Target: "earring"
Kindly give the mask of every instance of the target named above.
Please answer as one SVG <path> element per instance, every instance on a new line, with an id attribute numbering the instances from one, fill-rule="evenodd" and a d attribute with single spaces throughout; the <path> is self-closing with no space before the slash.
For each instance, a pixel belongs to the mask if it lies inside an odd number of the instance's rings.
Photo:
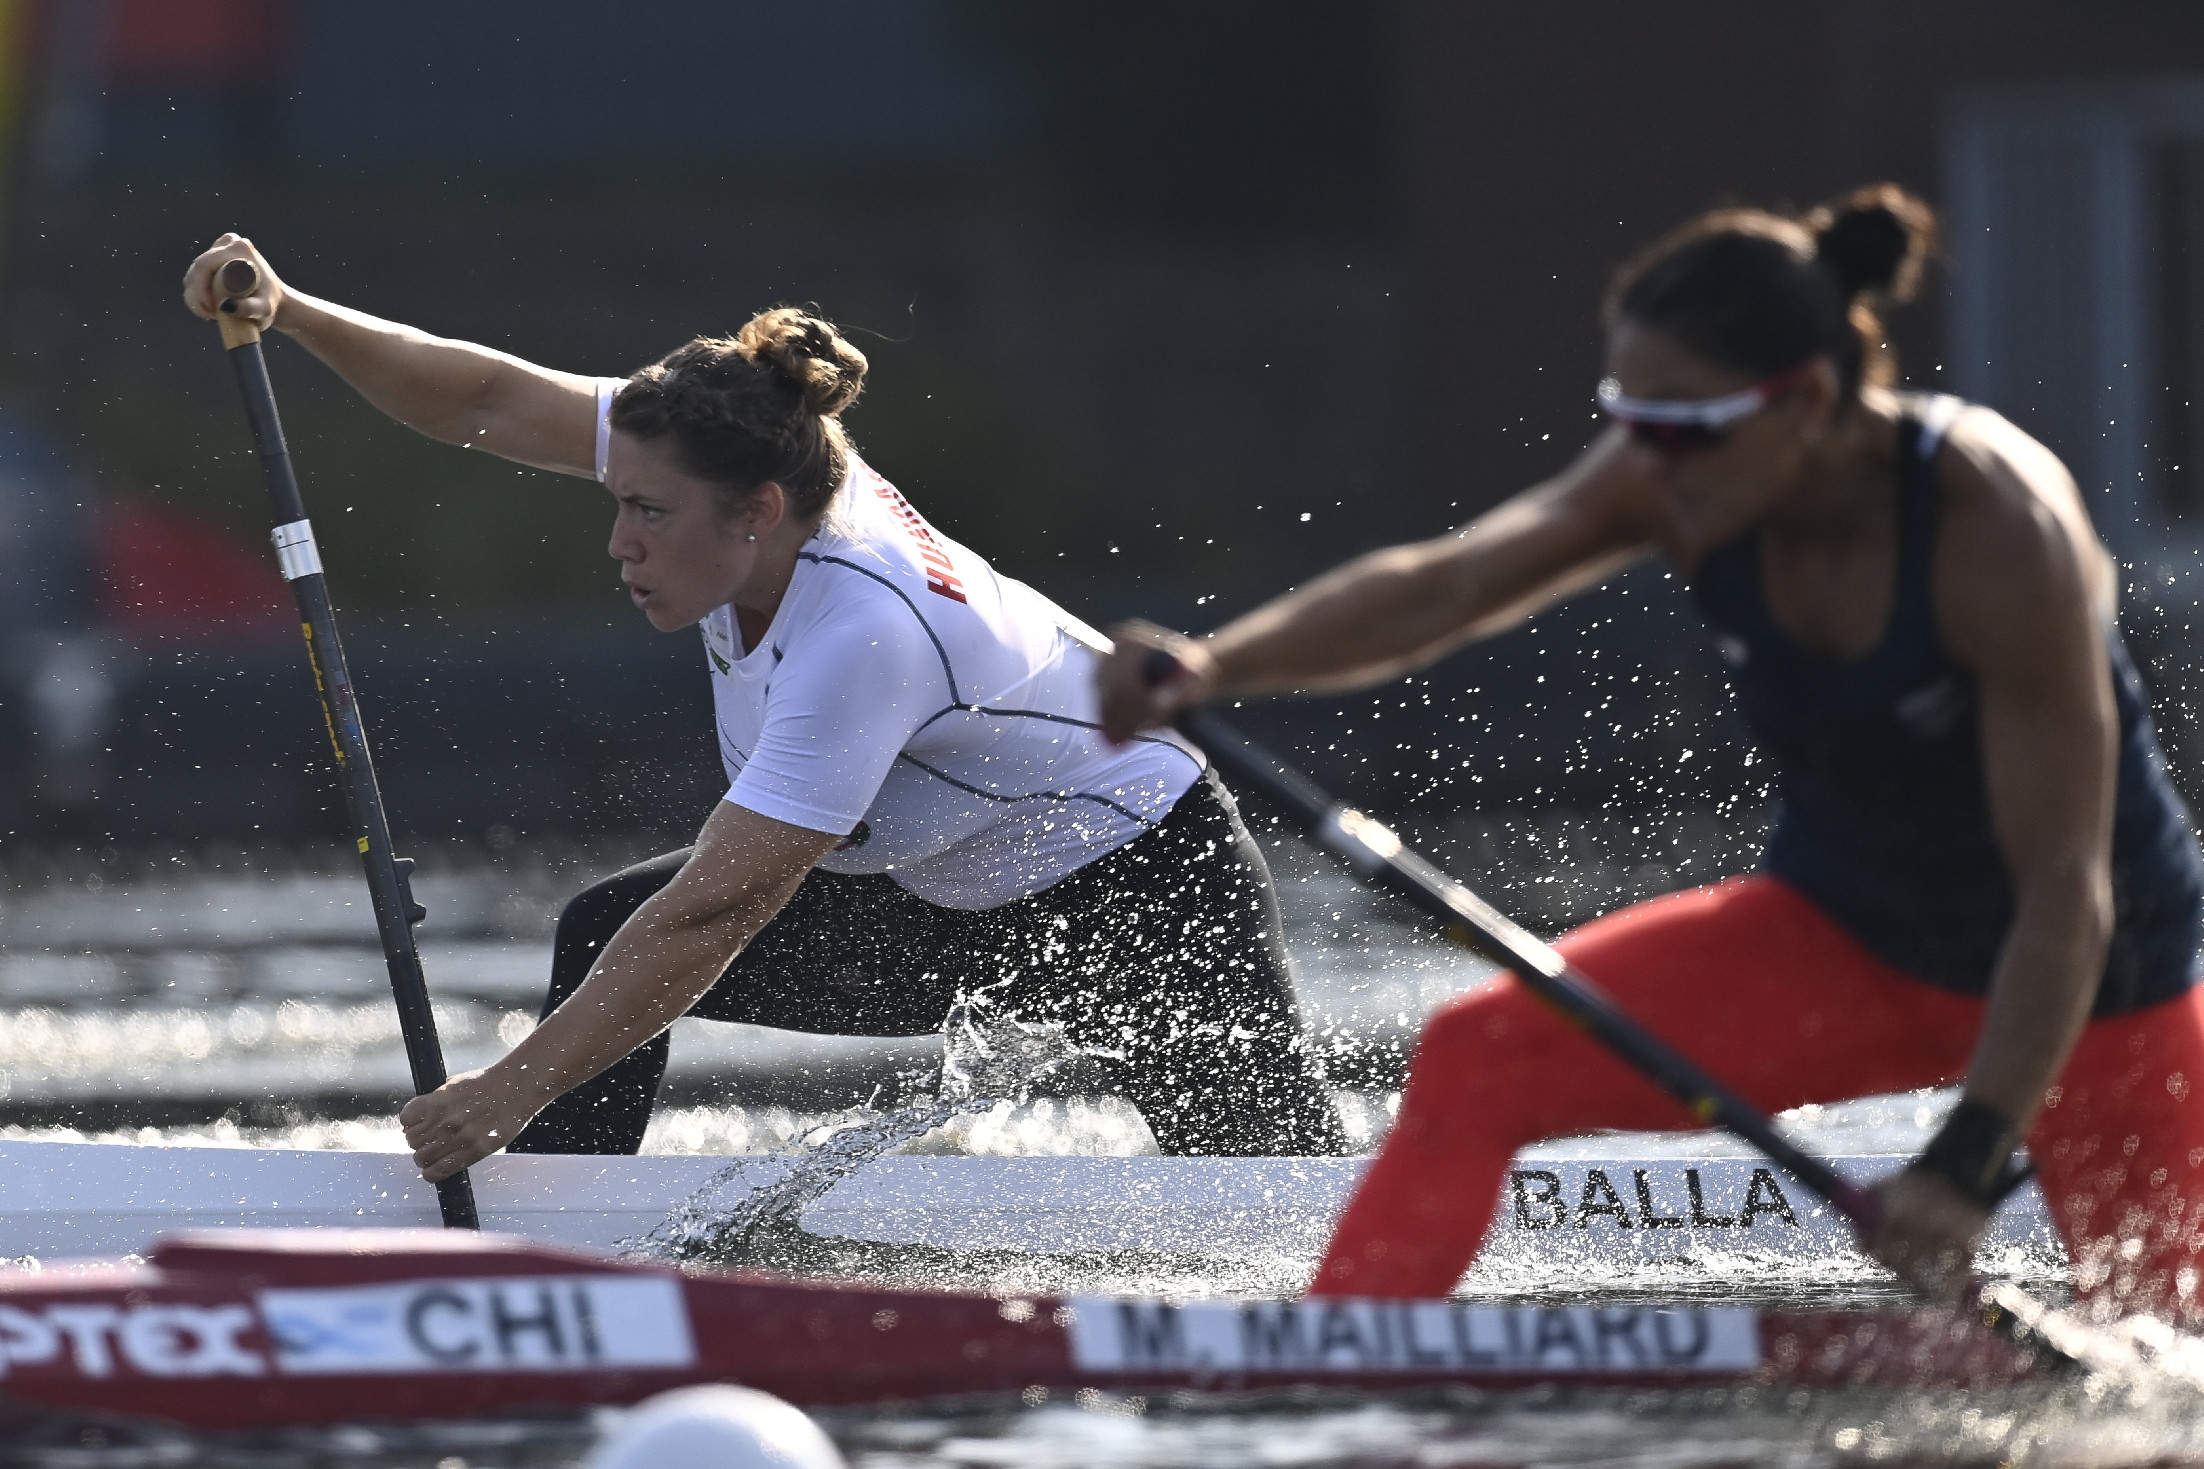
<path id="1" fill-rule="evenodd" d="M 757 536 L 753 533 L 746 536 L 746 540 L 753 543 L 757 541 Z"/>

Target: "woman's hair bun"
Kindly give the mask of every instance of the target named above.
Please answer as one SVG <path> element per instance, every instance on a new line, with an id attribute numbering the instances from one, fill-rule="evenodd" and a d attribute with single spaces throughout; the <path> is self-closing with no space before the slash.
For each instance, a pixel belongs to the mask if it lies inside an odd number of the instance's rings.
<path id="1" fill-rule="evenodd" d="M 740 330 L 735 340 L 754 357 L 799 389 L 807 408 L 821 417 L 836 417 L 857 400 L 869 365 L 865 356 L 843 338 L 830 322 L 795 307 L 778 307 L 759 313 Z"/>
<path id="2" fill-rule="evenodd" d="M 1870 294 L 1889 301 L 1905 301 L 1913 295 L 1935 236 L 1934 213 L 1927 204 L 1893 183 L 1881 183 L 1866 186 L 1813 212 L 1803 221 L 1814 234 L 1816 259 L 1833 273 L 1847 300 Z"/>
<path id="3" fill-rule="evenodd" d="M 613 401 L 610 426 L 647 441 L 669 440 L 686 470 L 721 487 L 726 508 L 740 508 L 765 481 L 775 482 L 789 495 L 797 513 L 808 520 L 822 515 L 850 472 L 851 446 L 838 416 L 859 397 L 868 362 L 827 320 L 799 308 L 777 307 L 757 314 L 732 337 L 697 337 L 632 375 Z"/>

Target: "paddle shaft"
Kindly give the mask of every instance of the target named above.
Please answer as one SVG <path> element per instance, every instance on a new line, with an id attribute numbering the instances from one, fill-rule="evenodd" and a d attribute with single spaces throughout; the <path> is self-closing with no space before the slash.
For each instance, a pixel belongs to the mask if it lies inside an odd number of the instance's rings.
<path id="1" fill-rule="evenodd" d="M 326 582 L 287 447 L 257 330 L 250 324 L 225 317 L 220 323 L 271 500 L 279 562 L 293 591 L 324 716 L 370 893 L 416 1094 L 430 1093 L 444 1084 L 447 1074 L 412 926 L 425 916 L 410 893 L 410 862 L 396 859 L 353 684 L 339 637 Z M 441 1213 L 446 1227 L 479 1228 L 470 1181 L 463 1171 L 436 1185 Z M 243 295 L 258 282 L 248 262 L 232 261 L 217 282 L 223 296 Z"/>

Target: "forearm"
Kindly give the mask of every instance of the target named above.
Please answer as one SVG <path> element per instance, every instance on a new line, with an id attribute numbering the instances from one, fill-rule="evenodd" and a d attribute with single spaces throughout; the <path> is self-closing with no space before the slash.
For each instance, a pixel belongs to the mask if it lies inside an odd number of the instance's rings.
<path id="1" fill-rule="evenodd" d="M 287 289 L 274 326 L 301 343 L 380 411 L 430 438 L 566 472 L 589 472 L 594 458 L 595 380 L 548 369 L 473 343 L 444 338 Z"/>
<path id="2" fill-rule="evenodd" d="M 1964 1095 L 1994 1108 L 2023 1131 L 2031 1124 L 2087 1021 L 2102 971 L 2111 926 L 2109 882 L 2100 865 L 2094 872 L 2081 872 L 2025 886 L 1994 979 L 1981 1033 L 1965 1080 Z"/>
<path id="3" fill-rule="evenodd" d="M 1650 539 L 1632 519 L 1629 496 L 1597 481 L 1603 449 L 1595 447 L 1563 478 L 1526 492 L 1446 536 L 1365 554 L 1220 629 L 1202 644 L 1217 666 L 1216 692 L 1229 695 L 1335 690 L 1377 683 L 1426 665 L 1466 642 L 1504 630 L 1547 604 L 1597 583 L 1646 553 Z"/>
<path id="4" fill-rule="evenodd" d="M 723 801 L 708 819 L 686 863 L 672 881 L 637 908 L 607 944 L 581 985 L 507 1056 L 481 1071 L 456 1075 L 435 1091 L 409 1101 L 399 1115 L 416 1162 L 431 1181 L 444 1178 L 508 1144 L 544 1106 L 663 1032 L 710 990 L 753 936 L 784 907 L 813 865 L 837 841 L 835 835 L 783 823 Z"/>
<path id="5" fill-rule="evenodd" d="M 1363 556 L 1221 628 L 1205 644 L 1218 667 L 1218 693 L 1231 695 L 1347 688 L 1383 680 L 1422 663 L 1427 652 L 1458 637 L 1464 620 L 1459 587 L 1450 587 L 1428 545 L 1389 548 Z"/>
<path id="6" fill-rule="evenodd" d="M 463 442 L 473 417 L 478 414 L 505 360 L 480 346 L 436 337 L 405 325 L 382 319 L 288 289 L 274 326 L 301 343 L 378 409 L 427 436 L 449 442 Z"/>
<path id="7" fill-rule="evenodd" d="M 664 1031 L 707 993 L 771 913 L 743 903 L 720 911 L 681 912 L 663 891 L 644 904 L 608 942 L 582 985 L 493 1069 L 540 1106 L 594 1076 Z"/>
<path id="8" fill-rule="evenodd" d="M 1610 434 L 1586 451 L 1563 477 L 1525 492 L 1446 536 L 1368 553 L 1197 640 L 1136 620 L 1117 625 L 1111 635 L 1116 645 L 1098 676 L 1103 733 L 1120 744 L 1208 698 L 1283 692 L 1326 692 L 1375 684 L 1431 663 L 1462 644 L 1504 629 L 1544 606 L 1596 583 L 1649 552 L 1657 542 L 1649 488 L 1616 465 L 1628 440 Z M 1159 672 L 1159 653 L 1174 672 Z"/>

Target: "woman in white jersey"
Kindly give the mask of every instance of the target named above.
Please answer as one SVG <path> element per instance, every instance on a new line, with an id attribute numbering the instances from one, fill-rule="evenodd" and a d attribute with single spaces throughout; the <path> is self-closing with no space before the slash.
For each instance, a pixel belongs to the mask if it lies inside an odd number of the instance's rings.
<path id="1" fill-rule="evenodd" d="M 443 1178 L 493 1151 L 634 1152 L 666 1062 L 666 1028 L 683 1015 L 832 1034 L 909 1035 L 936 1030 L 959 992 L 989 991 L 1000 1013 L 1063 1023 L 1074 1040 L 1122 1054 L 1119 1082 L 1169 1154 L 1337 1152 L 1338 1126 L 1308 1062 L 1266 870 L 1224 790 L 1193 750 L 1164 735 L 1115 749 L 1098 736 L 1090 686 L 1098 635 L 930 525 L 851 449 L 838 420 L 861 387 L 866 361 L 823 320 L 786 307 L 761 313 L 732 338 L 694 340 L 624 381 L 577 377 L 379 320 L 288 290 L 247 241 L 224 235 L 186 273 L 186 304 L 203 317 L 226 309 L 295 337 L 383 411 L 429 436 L 604 483 L 618 504 L 610 546 L 631 599 L 659 631 L 701 626 L 730 788 L 692 846 L 597 882 L 563 910 L 543 1021 L 507 1057 L 408 1104 L 401 1119 L 426 1177 Z M 213 273 L 238 256 L 255 261 L 263 283 L 253 296 L 218 302 Z"/>

